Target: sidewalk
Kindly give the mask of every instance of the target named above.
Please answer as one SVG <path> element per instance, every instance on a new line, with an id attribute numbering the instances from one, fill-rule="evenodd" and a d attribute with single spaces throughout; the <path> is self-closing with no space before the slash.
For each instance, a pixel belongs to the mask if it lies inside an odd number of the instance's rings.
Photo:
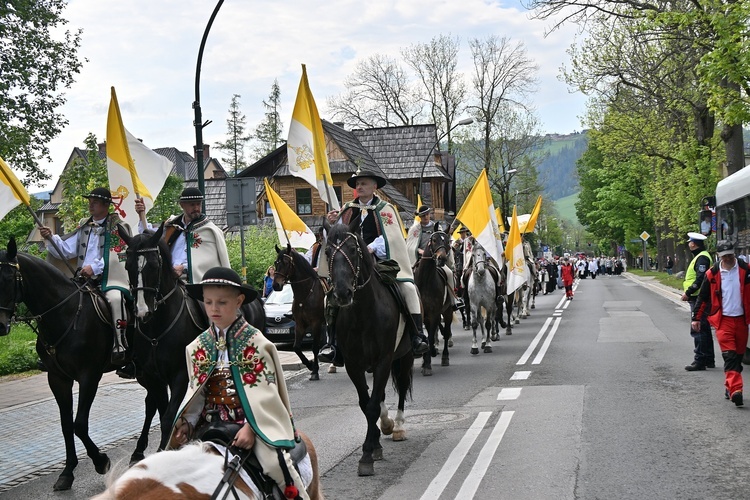
<path id="1" fill-rule="evenodd" d="M 658 281 L 652 276 L 640 276 L 627 272 L 623 272 L 622 275 L 626 278 L 647 288 L 662 296 L 689 311 L 690 307 L 688 303 L 681 300 L 682 292 L 681 290 L 663 284 Z"/>

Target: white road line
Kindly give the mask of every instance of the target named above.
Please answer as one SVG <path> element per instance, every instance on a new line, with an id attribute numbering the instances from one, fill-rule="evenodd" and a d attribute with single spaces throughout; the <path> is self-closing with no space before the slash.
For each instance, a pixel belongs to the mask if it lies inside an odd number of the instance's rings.
<path id="1" fill-rule="evenodd" d="M 563 306 L 563 309 L 567 309 L 567 308 L 572 301 L 568 300 Z"/>
<path id="2" fill-rule="evenodd" d="M 550 316 L 545 322 L 541 329 L 535 337 L 532 342 L 522 356 L 516 363 L 518 365 L 522 365 L 526 363 L 543 336 L 545 332 L 552 320 Z"/>
<path id="3" fill-rule="evenodd" d="M 567 301 L 567 297 L 564 295 L 556 306 L 555 309 L 557 310 L 562 308 L 564 302 L 565 303 Z"/>
<path id="4" fill-rule="evenodd" d="M 510 380 L 526 380 L 530 377 L 531 371 L 516 371 L 510 378 Z"/>
<path id="5" fill-rule="evenodd" d="M 443 466 L 421 497 L 421 500 L 436 500 L 443 492 L 467 454 L 476 439 L 491 415 L 491 412 L 480 412 L 477 416 L 475 420 L 451 453 Z"/>
<path id="6" fill-rule="evenodd" d="M 514 411 L 501 412 L 500 417 L 491 434 L 481 451 L 476 461 L 455 498 L 461 500 L 474 498 L 480 484 L 505 433 L 514 414 Z"/>
<path id="7" fill-rule="evenodd" d="M 561 318 L 557 318 L 546 339 L 542 346 L 537 354 L 536 358 L 533 360 L 532 364 L 539 364 L 542 360 L 548 349 L 561 321 Z"/>
<path id="8" fill-rule="evenodd" d="M 497 400 L 513 400 L 518 399 L 521 393 L 522 387 L 517 387 L 515 388 L 503 388 L 497 396 Z"/>

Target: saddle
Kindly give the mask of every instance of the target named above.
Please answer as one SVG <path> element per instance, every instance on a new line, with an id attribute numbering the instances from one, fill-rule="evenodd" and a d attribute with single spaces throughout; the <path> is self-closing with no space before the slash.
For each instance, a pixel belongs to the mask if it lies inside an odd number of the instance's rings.
<path id="1" fill-rule="evenodd" d="M 225 447 L 234 453 L 238 450 L 232 447 L 232 443 L 237 433 L 241 429 L 242 425 L 221 420 L 217 418 L 197 429 L 194 438 L 201 441 L 215 443 Z M 263 473 L 262 469 L 253 452 L 242 450 L 238 455 L 243 459 L 242 466 L 259 489 L 264 494 L 264 498 L 276 498 L 281 499 L 285 498 L 275 481 Z M 295 443 L 295 447 L 289 451 L 294 466 L 299 473 L 299 464 L 308 454 L 305 442 L 301 440 Z"/>

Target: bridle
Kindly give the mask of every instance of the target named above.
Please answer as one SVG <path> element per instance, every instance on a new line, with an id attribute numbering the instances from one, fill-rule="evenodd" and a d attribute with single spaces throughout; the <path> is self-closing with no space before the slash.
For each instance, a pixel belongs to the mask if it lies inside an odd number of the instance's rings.
<path id="1" fill-rule="evenodd" d="M 427 245 L 431 253 L 431 258 L 436 261 L 438 260 L 438 256 L 437 251 L 443 249 L 445 253 L 446 260 L 450 251 L 447 235 L 444 231 L 435 231 L 431 237 Z M 433 239 L 436 235 L 440 236 L 440 240 L 444 242 L 437 246 L 433 246 Z"/>
<path id="2" fill-rule="evenodd" d="M 329 240 L 328 243 L 328 247 L 332 249 L 331 253 L 328 259 L 329 272 L 329 276 L 333 278 L 333 264 L 334 258 L 337 253 L 341 253 L 349 266 L 354 275 L 353 284 L 353 289 L 355 292 L 365 287 L 370 280 L 371 276 L 368 276 L 364 283 L 358 284 L 360 277 L 362 268 L 363 254 L 355 233 L 346 232 L 346 237 L 341 240 L 339 244 L 336 244 Z M 357 262 L 356 267 L 347 254 L 343 251 L 343 247 L 346 242 L 353 238 L 355 241 L 355 245 L 357 256 Z"/>
<path id="3" fill-rule="evenodd" d="M 308 292 L 302 300 L 303 301 L 313 292 L 315 285 L 316 280 L 311 276 L 295 281 L 290 280 L 291 276 L 295 274 L 295 264 L 293 256 L 289 254 L 285 253 L 281 253 L 278 258 L 288 259 L 289 263 L 289 268 L 290 270 L 288 275 L 278 271 L 279 267 L 278 260 L 274 263 L 274 267 L 276 268 L 275 275 L 279 275 L 284 280 L 284 284 L 290 284 L 293 286 L 296 284 L 303 283 L 310 280 L 314 280 Z"/>
<path id="4" fill-rule="evenodd" d="M 7 266 L 13 268 L 13 282 L 14 280 L 12 303 L 12 307 L 0 306 L 0 311 L 4 311 L 9 313 L 9 321 L 16 315 L 17 305 L 22 302 L 22 278 L 19 265 L 17 262 L 9 262 L 1 261 L 0 266 Z"/>
<path id="5" fill-rule="evenodd" d="M 486 266 L 486 252 L 483 250 L 478 250 L 473 255 L 473 270 L 478 273 L 479 269 L 479 265 L 481 264 L 483 270 Z M 479 257 L 481 254 L 481 260 Z"/>
<path id="6" fill-rule="evenodd" d="M 153 293 L 155 297 L 152 313 L 155 313 L 159 306 L 165 303 L 173 293 L 177 290 L 179 281 L 176 282 L 172 290 L 165 295 L 162 295 L 161 286 L 163 261 L 159 247 L 152 247 L 135 250 L 136 255 L 142 255 L 147 258 L 147 255 L 155 252 L 157 255 L 157 260 L 158 264 L 157 269 L 157 281 L 155 287 L 147 286 L 131 286 L 130 288 L 134 298 L 137 291 L 149 292 Z M 143 270 L 146 264 L 145 258 L 143 264 L 138 266 L 137 274 L 142 276 Z"/>

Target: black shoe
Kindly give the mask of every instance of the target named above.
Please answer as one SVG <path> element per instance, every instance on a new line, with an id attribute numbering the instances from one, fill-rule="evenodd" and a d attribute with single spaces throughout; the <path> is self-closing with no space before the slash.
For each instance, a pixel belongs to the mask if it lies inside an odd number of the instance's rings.
<path id="1" fill-rule="evenodd" d="M 48 371 L 46 365 L 41 361 L 43 360 L 39 359 L 37 361 L 37 369 L 41 371 L 42 372 L 46 372 Z"/>
<path id="2" fill-rule="evenodd" d="M 697 371 L 706 370 L 706 365 L 699 364 L 695 362 L 692 363 L 692 364 L 685 366 L 685 370 L 688 371 Z"/>
<path id="3" fill-rule="evenodd" d="M 714 362 L 708 364 L 705 364 L 706 368 L 716 368 L 716 366 Z"/>
<path id="4" fill-rule="evenodd" d="M 725 399 L 729 400 L 730 398 L 729 390 L 727 389 L 725 389 Z"/>
<path id="5" fill-rule="evenodd" d="M 429 348 L 428 344 L 418 337 L 413 337 L 412 344 L 413 352 L 415 356 L 421 356 L 428 352 Z"/>
<path id="6" fill-rule="evenodd" d="M 320 350 L 318 356 L 318 360 L 323 362 L 330 363 L 337 367 L 343 367 L 344 363 L 343 356 L 340 350 L 333 345 L 325 344 Z"/>
<path id="7" fill-rule="evenodd" d="M 120 377 L 124 379 L 136 379 L 136 368 L 134 363 L 131 362 L 121 367 L 116 370 L 116 374 Z"/>
<path id="8" fill-rule="evenodd" d="M 743 396 L 742 391 L 735 391 L 731 396 L 731 401 L 738 407 L 742 406 L 744 405 L 743 400 Z"/>

